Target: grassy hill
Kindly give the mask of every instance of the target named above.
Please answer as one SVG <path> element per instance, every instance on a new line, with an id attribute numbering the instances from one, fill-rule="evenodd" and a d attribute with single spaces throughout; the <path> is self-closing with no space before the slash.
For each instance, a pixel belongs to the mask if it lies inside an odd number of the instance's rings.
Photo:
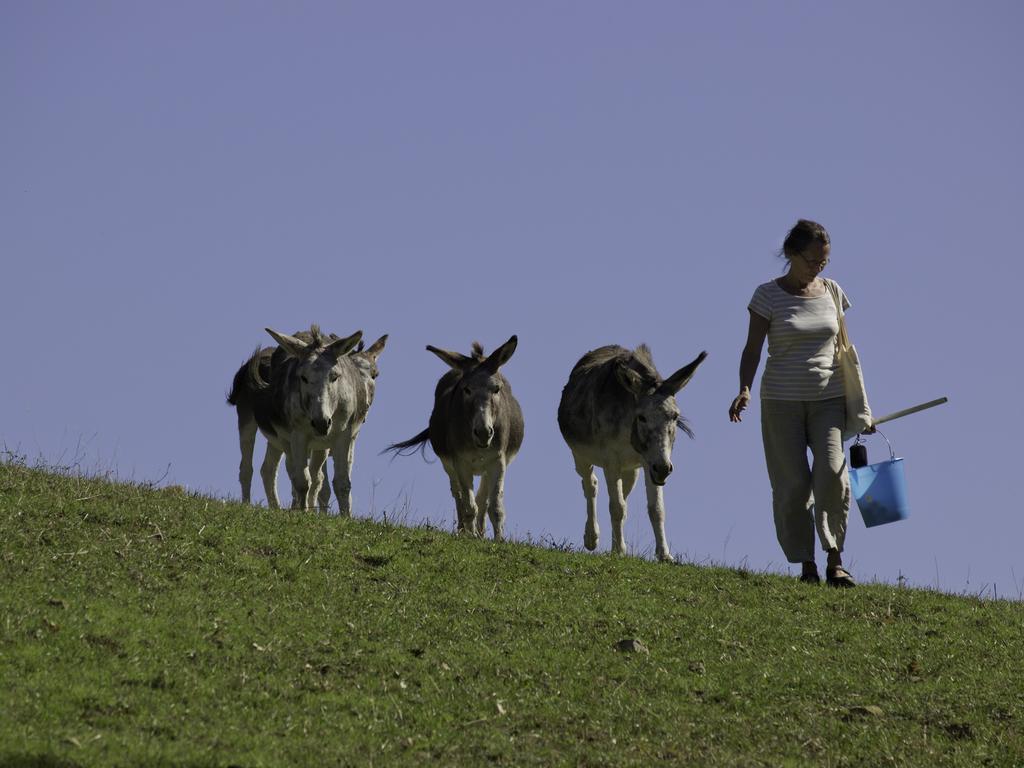
<path id="1" fill-rule="evenodd" d="M 152 765 L 156 766 L 527 765 L 1022 765 L 1024 757 L 1024 606 L 879 585 L 841 592 L 776 576 L 459 539 L 445 532 L 269 510 L 194 496 L 2 464 L 0 473 L 0 766 Z"/>

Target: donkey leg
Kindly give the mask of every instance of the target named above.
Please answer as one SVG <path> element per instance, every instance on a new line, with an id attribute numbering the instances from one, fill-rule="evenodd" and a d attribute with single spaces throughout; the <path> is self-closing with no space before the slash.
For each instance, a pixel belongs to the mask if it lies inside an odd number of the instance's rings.
<path id="1" fill-rule="evenodd" d="M 253 474 L 253 459 L 256 436 L 258 429 L 253 413 L 249 409 L 238 407 L 238 427 L 241 456 L 239 468 L 239 480 L 241 488 L 241 495 L 243 503 L 251 503 L 251 485 Z"/>
<path id="2" fill-rule="evenodd" d="M 458 479 L 462 490 L 463 506 L 463 529 L 468 531 L 475 537 L 482 536 L 483 521 L 479 517 L 473 486 L 474 476 L 470 468 L 458 467 Z"/>
<path id="3" fill-rule="evenodd" d="M 446 459 L 442 459 L 442 465 L 449 479 L 450 488 L 456 507 L 456 531 L 461 534 L 464 530 L 464 522 L 465 518 L 464 511 L 463 493 L 458 474 L 453 464 Z"/>
<path id="4" fill-rule="evenodd" d="M 310 455 L 309 463 L 310 481 L 310 487 L 309 494 L 312 505 L 318 508 L 322 511 L 326 512 L 326 506 L 320 503 L 323 488 L 327 485 L 324 481 L 324 476 L 325 466 L 328 452 L 325 448 L 324 450 L 313 450 Z"/>
<path id="5" fill-rule="evenodd" d="M 306 442 L 301 436 L 292 440 L 285 457 L 287 470 L 292 484 L 292 496 L 291 509 L 308 509 L 310 505 L 309 493 L 310 489 L 309 453 Z"/>
<path id="6" fill-rule="evenodd" d="M 481 487 L 487 489 L 487 513 L 492 525 L 494 541 L 504 541 L 504 529 L 505 513 L 503 501 L 503 490 L 506 467 L 502 460 L 497 465 L 481 479 Z M 481 535 L 483 535 L 483 529 L 481 525 Z"/>
<path id="7" fill-rule="evenodd" d="M 627 500 L 629 495 L 633 489 L 638 478 L 640 469 L 630 471 L 626 470 L 622 477 L 622 490 L 623 498 Z"/>
<path id="8" fill-rule="evenodd" d="M 574 454 L 575 468 L 582 481 L 582 489 L 586 501 L 587 517 L 584 535 L 584 545 L 587 550 L 594 551 L 598 545 L 600 532 L 596 510 L 596 500 L 598 489 L 598 482 L 592 465 L 578 458 Z"/>
<path id="9" fill-rule="evenodd" d="M 343 517 L 352 517 L 351 474 L 354 456 L 355 433 L 350 434 L 346 433 L 336 440 L 332 450 L 334 465 L 334 471 L 333 486 L 339 510 L 339 515 Z"/>
<path id="10" fill-rule="evenodd" d="M 272 509 L 280 509 L 280 504 L 277 489 L 277 474 L 282 452 L 280 448 L 268 442 L 264 459 L 261 469 L 261 475 L 268 506 Z"/>
<path id="11" fill-rule="evenodd" d="M 318 506 L 322 511 L 327 512 L 329 508 L 331 495 L 331 482 L 327 475 L 326 466 L 326 455 L 325 462 L 321 475 L 318 479 L 321 483 L 318 495 Z M 326 453 L 329 455 L 329 451 Z"/>
<path id="12" fill-rule="evenodd" d="M 469 473 L 468 477 L 463 476 L 460 480 L 463 488 L 463 497 L 465 506 L 464 511 L 465 516 L 463 528 L 468 531 L 475 537 L 482 537 L 484 525 L 483 520 L 479 515 L 473 489 L 473 475 Z"/>
<path id="13" fill-rule="evenodd" d="M 459 518 L 458 530 L 463 533 L 467 533 L 474 536 L 478 535 L 476 529 L 477 507 L 473 491 L 473 476 L 471 468 L 463 466 L 450 462 L 445 466 L 448 470 L 453 495 L 456 501 Z"/>
<path id="14" fill-rule="evenodd" d="M 486 532 L 486 518 L 489 511 L 490 486 L 489 473 L 485 472 L 480 478 L 480 482 L 475 494 L 476 510 L 476 514 L 474 520 L 474 531 L 479 537 L 484 537 Z"/>
<path id="15" fill-rule="evenodd" d="M 309 508 L 310 475 L 307 461 L 302 457 L 296 457 L 292 454 L 286 453 L 285 458 L 286 467 L 292 486 L 292 497 L 290 507 L 292 509 L 304 510 Z"/>
<path id="16" fill-rule="evenodd" d="M 668 562 L 674 562 L 674 558 L 669 551 L 665 530 L 665 513 L 662 486 L 654 484 L 646 467 L 644 473 L 647 496 L 647 507 L 656 542 L 656 555 L 659 561 Z"/>
<path id="17" fill-rule="evenodd" d="M 621 476 L 615 471 L 606 468 L 604 472 L 609 495 L 609 505 L 612 527 L 612 535 L 611 552 L 625 556 L 626 550 L 624 538 L 624 524 L 626 516 L 626 504 L 623 492 L 623 485 Z"/>

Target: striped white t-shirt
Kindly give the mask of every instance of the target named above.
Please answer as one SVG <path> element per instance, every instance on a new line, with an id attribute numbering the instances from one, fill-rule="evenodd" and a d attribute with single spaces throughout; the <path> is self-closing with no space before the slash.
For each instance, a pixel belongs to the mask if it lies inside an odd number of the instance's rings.
<path id="1" fill-rule="evenodd" d="M 844 396 L 842 379 L 835 366 L 835 341 L 839 327 L 835 303 L 828 289 L 822 296 L 813 298 L 790 295 L 774 281 L 758 285 L 748 306 L 750 311 L 769 320 L 768 341 L 768 356 L 760 390 L 761 399 L 796 401 L 814 401 Z M 851 305 L 845 294 L 834 281 L 828 281 L 837 287 L 844 313 Z"/>

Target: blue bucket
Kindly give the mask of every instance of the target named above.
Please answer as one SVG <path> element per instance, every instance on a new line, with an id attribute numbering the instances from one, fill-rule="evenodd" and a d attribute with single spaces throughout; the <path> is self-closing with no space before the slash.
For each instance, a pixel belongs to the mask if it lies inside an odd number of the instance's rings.
<path id="1" fill-rule="evenodd" d="M 852 494 L 855 498 L 866 527 L 872 527 L 907 519 L 909 515 L 903 459 L 895 457 L 890 444 L 890 460 L 854 469 L 849 470 Z"/>

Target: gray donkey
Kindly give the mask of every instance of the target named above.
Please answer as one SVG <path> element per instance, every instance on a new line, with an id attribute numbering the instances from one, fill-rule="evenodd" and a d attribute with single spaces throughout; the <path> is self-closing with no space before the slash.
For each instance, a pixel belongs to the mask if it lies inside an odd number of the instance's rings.
<path id="1" fill-rule="evenodd" d="M 595 465 L 603 468 L 609 492 L 612 527 L 612 553 L 625 554 L 623 530 L 626 513 L 626 498 L 634 486 L 640 467 L 644 469 L 648 512 L 656 540 L 656 553 L 659 560 L 673 561 L 665 536 L 663 486 L 672 470 L 671 455 L 678 427 L 692 437 L 692 433 L 680 414 L 674 395 L 687 384 L 706 355 L 706 351 L 664 380 L 657 373 L 648 346 L 642 345 L 633 351 L 617 346 L 605 346 L 587 353 L 576 363 L 563 390 L 558 410 L 558 425 L 571 450 L 586 498 L 587 510 L 584 544 L 589 551 L 597 548 L 599 540 L 599 528 L 596 517 L 597 479 L 593 470 Z"/>
<path id="2" fill-rule="evenodd" d="M 243 503 L 250 503 L 255 439 L 258 429 L 255 416 L 256 409 L 264 411 L 271 407 L 268 381 L 270 380 L 273 361 L 282 362 L 284 358 L 279 346 L 263 348 L 258 347 L 252 356 L 236 372 L 227 402 L 237 410 L 240 447 L 242 456 L 239 468 L 239 479 Z M 322 483 L 319 495 L 319 506 L 326 510 L 330 497 L 330 483 Z M 309 331 L 297 331 L 292 335 L 307 343 L 311 343 L 314 339 Z M 318 467 L 325 459 L 328 451 L 314 451 L 313 460 Z M 342 340 L 337 334 L 329 333 L 323 337 L 329 342 Z M 364 345 L 361 339 L 352 351 L 362 351 Z M 322 479 L 315 477 L 311 479 L 316 485 Z M 276 504 L 276 474 L 274 485 L 275 491 L 274 499 Z"/>
<path id="3" fill-rule="evenodd" d="M 237 407 L 242 455 L 239 476 L 244 501 L 249 501 L 254 443 L 257 427 L 269 441 L 261 473 L 269 506 L 279 508 L 276 484 L 277 468 L 283 453 L 292 486 L 292 508 L 308 509 L 319 497 L 322 507 L 327 501 L 320 492 L 323 465 L 329 452 L 334 458 L 334 489 L 341 515 L 351 516 L 351 472 L 355 440 L 372 403 L 378 371 L 376 362 L 386 343 L 386 334 L 365 350 L 354 351 L 362 336 L 361 330 L 345 338 L 322 334 L 316 324 L 308 331 L 291 336 L 266 329 L 280 346 L 272 351 L 258 349 L 236 374 L 228 402 Z"/>
<path id="4" fill-rule="evenodd" d="M 524 436 L 524 423 L 521 409 L 506 379 L 499 371 L 516 350 L 517 338 L 514 334 L 506 343 L 486 357 L 478 341 L 474 343 L 472 355 L 468 356 L 430 346 L 425 347 L 451 367 L 436 384 L 433 408 L 427 429 L 409 440 L 389 446 L 386 450 L 401 454 L 409 450 L 424 449 L 428 440 L 447 473 L 457 510 L 459 531 L 478 536 L 485 534 L 485 515 L 490 519 L 495 540 L 503 540 L 505 514 L 503 500 L 504 479 L 507 466 L 518 452 Z M 473 485 L 475 476 L 482 476 L 474 498 Z"/>

